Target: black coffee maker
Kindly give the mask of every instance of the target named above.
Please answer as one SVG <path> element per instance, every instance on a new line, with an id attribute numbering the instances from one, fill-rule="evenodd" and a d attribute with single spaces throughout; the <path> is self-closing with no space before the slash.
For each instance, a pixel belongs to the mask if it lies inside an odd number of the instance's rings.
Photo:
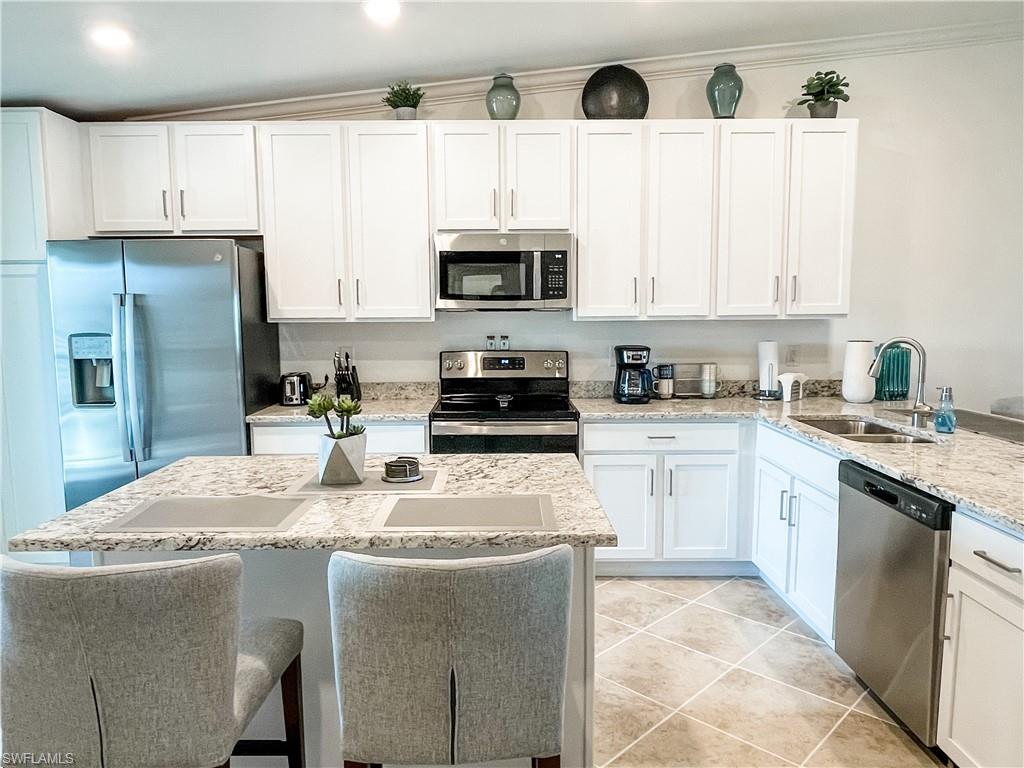
<path id="1" fill-rule="evenodd" d="M 651 351 L 649 347 L 638 345 L 621 345 L 614 348 L 616 363 L 616 371 L 613 383 L 613 397 L 616 402 L 627 404 L 644 404 L 649 402 L 653 388 L 653 376 L 648 367 Z"/>

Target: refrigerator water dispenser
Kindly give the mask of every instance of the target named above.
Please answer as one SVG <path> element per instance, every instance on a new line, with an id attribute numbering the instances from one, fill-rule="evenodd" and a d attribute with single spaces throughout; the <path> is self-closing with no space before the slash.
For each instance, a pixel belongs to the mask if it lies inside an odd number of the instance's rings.
<path id="1" fill-rule="evenodd" d="M 113 406 L 115 401 L 112 364 L 112 347 L 110 334 L 82 333 L 70 335 L 69 340 L 73 404 L 77 407 Z"/>

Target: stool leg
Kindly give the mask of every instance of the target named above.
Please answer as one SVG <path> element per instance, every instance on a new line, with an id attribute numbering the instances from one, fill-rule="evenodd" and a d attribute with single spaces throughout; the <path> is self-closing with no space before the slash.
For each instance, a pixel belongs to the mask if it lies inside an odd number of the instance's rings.
<path id="1" fill-rule="evenodd" d="M 304 743 L 304 730 L 302 700 L 301 667 L 301 654 L 298 654 L 282 675 L 281 680 L 282 699 L 285 727 L 288 768 L 305 768 Z"/>
<path id="2" fill-rule="evenodd" d="M 531 759 L 532 768 L 560 768 L 560 754 L 547 757 L 535 757 Z"/>

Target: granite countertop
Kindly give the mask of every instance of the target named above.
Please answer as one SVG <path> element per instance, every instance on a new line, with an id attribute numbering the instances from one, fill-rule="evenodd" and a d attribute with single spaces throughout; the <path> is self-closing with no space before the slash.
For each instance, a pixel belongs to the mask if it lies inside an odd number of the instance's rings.
<path id="1" fill-rule="evenodd" d="M 60 550 L 165 550 L 327 549 L 516 547 L 535 548 L 563 543 L 584 547 L 616 545 L 616 534 L 574 455 L 565 454 L 462 454 L 423 456 L 423 468 L 446 468 L 449 473 L 444 495 L 551 494 L 556 531 L 468 531 L 380 532 L 367 530 L 377 510 L 388 497 L 384 494 L 365 493 L 317 497 L 307 512 L 285 531 L 229 532 L 194 531 L 165 533 L 128 531 L 108 532 L 100 531 L 141 502 L 163 496 L 228 496 L 280 493 L 317 470 L 315 456 L 194 457 L 183 459 L 10 540 L 11 551 Z M 385 457 L 367 457 L 367 473 L 381 471 Z"/>
<path id="2" fill-rule="evenodd" d="M 911 428 L 911 417 L 890 410 L 910 407 L 907 402 L 852 404 L 833 397 L 815 397 L 786 404 L 776 401 L 763 402 L 747 398 L 657 400 L 645 405 L 622 405 L 608 399 L 573 399 L 584 421 L 711 420 L 731 421 L 749 419 L 766 423 L 846 459 L 851 459 L 963 507 L 977 516 L 1019 537 L 1024 537 L 1024 446 L 958 429 L 953 435 L 937 435 L 934 431 Z M 900 430 L 925 435 L 938 442 L 934 444 L 872 444 L 850 441 L 795 421 L 794 416 L 836 416 L 841 415 L 866 417 Z"/>
<path id="3" fill-rule="evenodd" d="M 438 398 L 432 397 L 382 399 L 361 401 L 361 412 L 356 421 L 365 423 L 411 421 L 426 421 L 430 411 Z M 310 424 L 323 421 L 308 416 L 306 406 L 289 406 L 273 405 L 247 416 L 246 423 L 264 426 L 296 424 Z"/>

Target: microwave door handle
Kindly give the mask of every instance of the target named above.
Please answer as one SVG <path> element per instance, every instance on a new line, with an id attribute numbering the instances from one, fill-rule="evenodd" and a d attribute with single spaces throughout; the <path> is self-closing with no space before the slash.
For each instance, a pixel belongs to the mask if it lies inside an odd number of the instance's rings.
<path id="1" fill-rule="evenodd" d="M 111 359 L 115 411 L 120 443 L 122 461 L 128 463 L 133 461 L 133 456 L 127 420 L 123 371 L 124 360 L 123 349 L 122 327 L 123 305 L 124 294 L 114 293 L 111 298 L 112 310 Z"/>
<path id="2" fill-rule="evenodd" d="M 141 461 L 148 458 L 148 453 L 140 405 L 136 353 L 135 314 L 135 294 L 125 293 L 125 352 L 127 364 L 127 384 L 129 404 L 129 411 L 131 422 L 136 461 Z"/>
<path id="3" fill-rule="evenodd" d="M 542 272 L 541 266 L 542 258 L 541 252 L 535 251 L 533 254 L 533 300 L 540 301 L 542 297 L 542 288 L 541 286 Z"/>

